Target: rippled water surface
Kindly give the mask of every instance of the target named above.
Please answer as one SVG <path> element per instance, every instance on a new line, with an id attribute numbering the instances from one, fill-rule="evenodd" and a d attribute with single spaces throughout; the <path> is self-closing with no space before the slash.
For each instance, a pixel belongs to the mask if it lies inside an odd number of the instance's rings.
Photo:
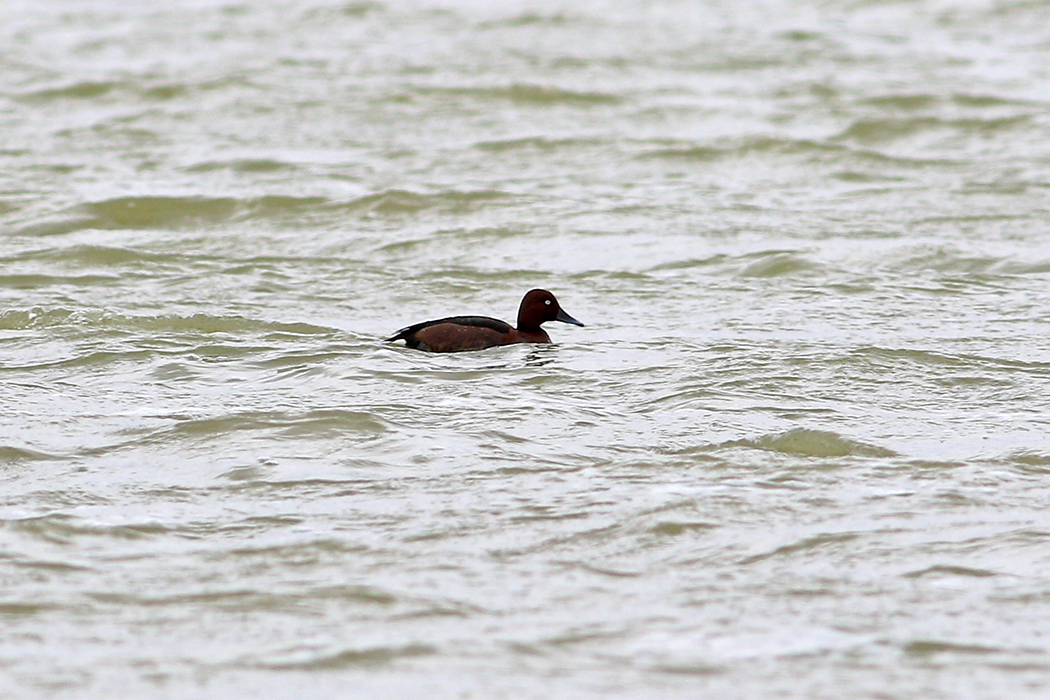
<path id="1" fill-rule="evenodd" d="M 1050 689 L 1050 2 L 642 2 L 268 2 L 11 0 L 0 9 L 0 697 L 29 698 L 365 697 L 370 698 L 1043 698 Z M 381 342 L 401 325 L 456 313 L 513 318 L 523 292 L 548 287 L 586 328 L 549 324 L 554 344 L 436 356 Z"/>

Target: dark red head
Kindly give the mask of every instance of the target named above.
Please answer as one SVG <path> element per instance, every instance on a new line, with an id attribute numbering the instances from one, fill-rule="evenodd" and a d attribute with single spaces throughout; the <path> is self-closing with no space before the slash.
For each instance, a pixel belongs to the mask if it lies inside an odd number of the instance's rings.
<path id="1" fill-rule="evenodd" d="M 538 330 L 542 324 L 548 321 L 559 321 L 584 327 L 584 324 L 575 319 L 562 310 L 557 300 L 551 292 L 540 289 L 533 289 L 525 295 L 520 305 L 517 320 L 518 331 Z"/>

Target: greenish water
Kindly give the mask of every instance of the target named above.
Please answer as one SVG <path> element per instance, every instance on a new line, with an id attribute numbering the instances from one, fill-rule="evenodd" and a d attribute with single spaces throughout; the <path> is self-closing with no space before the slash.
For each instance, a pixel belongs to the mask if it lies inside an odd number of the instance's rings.
<path id="1" fill-rule="evenodd" d="M 536 3 L 504 7 L 480 2 L 75 2 L 9 3 L 0 8 L 0 657 L 0 696 L 24 698 L 367 697 L 1044 698 L 1050 686 L 1050 488 L 1050 197 L 1050 4 L 1043 2 Z M 437 357 L 381 342 L 405 324 L 458 313 L 513 318 L 523 293 L 547 287 L 586 328 L 551 323 L 552 344 Z"/>

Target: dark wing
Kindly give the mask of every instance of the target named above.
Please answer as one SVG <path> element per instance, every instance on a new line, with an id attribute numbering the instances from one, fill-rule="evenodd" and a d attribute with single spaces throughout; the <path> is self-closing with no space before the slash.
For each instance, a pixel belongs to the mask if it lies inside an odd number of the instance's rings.
<path id="1" fill-rule="evenodd" d="M 411 336 L 421 330 L 435 325 L 448 323 L 458 325 L 487 328 L 502 334 L 510 333 L 514 329 L 507 323 L 491 317 L 475 316 L 457 316 L 428 321 L 412 325 L 399 330 L 395 335 L 387 339 L 387 343 L 399 340 L 409 341 Z"/>

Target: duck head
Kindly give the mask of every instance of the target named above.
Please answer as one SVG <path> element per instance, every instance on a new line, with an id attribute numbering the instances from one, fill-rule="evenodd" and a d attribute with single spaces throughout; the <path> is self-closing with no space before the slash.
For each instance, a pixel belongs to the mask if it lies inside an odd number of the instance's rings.
<path id="1" fill-rule="evenodd" d="M 519 331 L 538 330 L 542 324 L 548 321 L 558 321 L 583 327 L 585 325 L 566 313 L 560 306 L 557 300 L 550 291 L 539 289 L 533 289 L 525 295 L 519 308 L 517 319 L 517 326 Z"/>

